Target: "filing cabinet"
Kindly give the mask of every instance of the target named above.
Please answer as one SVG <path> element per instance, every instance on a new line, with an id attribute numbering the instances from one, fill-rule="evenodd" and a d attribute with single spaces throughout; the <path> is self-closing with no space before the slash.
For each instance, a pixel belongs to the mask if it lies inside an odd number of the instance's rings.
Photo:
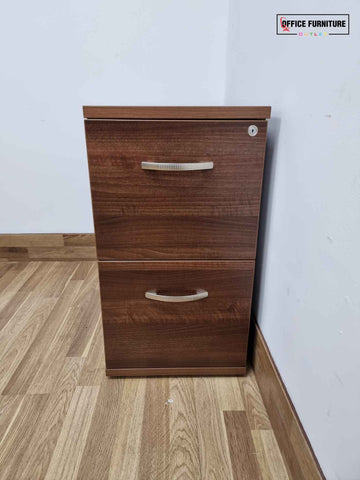
<path id="1" fill-rule="evenodd" d="M 98 261 L 106 360 L 106 372 L 109 376 L 219 374 L 245 374 L 246 359 L 266 137 L 270 107 L 84 107 L 85 128 Z"/>

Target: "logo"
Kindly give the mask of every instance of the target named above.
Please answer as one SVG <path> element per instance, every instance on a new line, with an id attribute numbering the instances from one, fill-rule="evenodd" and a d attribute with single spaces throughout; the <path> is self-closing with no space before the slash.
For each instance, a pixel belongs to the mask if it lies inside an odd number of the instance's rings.
<path id="1" fill-rule="evenodd" d="M 350 35 L 350 14 L 276 14 L 276 35 L 296 35 L 302 37 L 323 37 L 333 35 Z"/>
<path id="2" fill-rule="evenodd" d="M 281 27 L 284 32 L 290 32 L 290 30 L 288 26 L 287 27 L 287 22 L 286 17 L 280 17 L 280 21 Z"/>

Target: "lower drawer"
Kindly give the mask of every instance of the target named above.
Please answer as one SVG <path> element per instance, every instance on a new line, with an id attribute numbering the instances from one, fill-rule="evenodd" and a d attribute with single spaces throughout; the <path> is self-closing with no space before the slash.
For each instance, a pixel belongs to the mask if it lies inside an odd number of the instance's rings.
<path id="1" fill-rule="evenodd" d="M 202 373 L 242 373 L 246 364 L 247 343 L 254 268 L 254 261 L 175 261 L 119 262 L 99 262 L 99 271 L 107 371 L 108 375 L 125 374 L 127 369 L 135 374 L 141 373 L 142 369 L 151 369 L 155 375 L 167 371 L 171 374 Z"/>

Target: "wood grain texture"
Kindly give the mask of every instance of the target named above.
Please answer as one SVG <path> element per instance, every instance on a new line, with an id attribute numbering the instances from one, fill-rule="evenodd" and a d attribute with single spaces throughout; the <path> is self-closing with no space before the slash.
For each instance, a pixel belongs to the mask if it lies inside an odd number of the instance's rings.
<path id="1" fill-rule="evenodd" d="M 6 304 L 11 298 L 16 292 L 17 294 L 18 289 L 15 290 L 15 292 L 12 290 L 11 285 L 12 281 L 17 278 L 15 277 L 22 278 L 17 275 L 27 266 L 25 264 L 17 263 L 10 263 L 12 264 L 2 265 L 0 264 L 1 267 L 4 267 L 1 269 L 0 288 L 0 292 L 4 292 L 4 296 L 0 296 L 0 308 L 3 309 Z M 9 299 L 9 294 L 5 296 L 5 289 L 9 289 L 11 291 Z"/>
<path id="2" fill-rule="evenodd" d="M 68 334 L 69 330 L 73 325 L 72 305 L 81 288 L 81 282 L 77 281 L 71 279 L 55 307 L 51 317 L 50 328 L 46 326 L 33 346 L 31 355 L 35 357 L 39 355 L 34 373 L 30 373 L 31 382 L 27 391 L 28 394 L 41 393 L 50 393 L 54 388 L 57 383 L 59 375 L 63 367 L 65 360 L 58 360 L 64 358 L 65 354 L 64 350 L 71 340 L 74 333 Z M 53 323 L 56 319 L 58 323 Z M 11 389 L 11 384 L 7 386 Z M 24 367 L 26 370 L 26 363 Z"/>
<path id="3" fill-rule="evenodd" d="M 271 107 L 267 106 L 223 106 L 219 107 L 207 106 L 172 106 L 168 107 L 152 106 L 147 107 L 131 106 L 83 106 L 83 113 L 85 118 L 90 118 L 139 119 L 265 119 L 270 118 Z"/>
<path id="4" fill-rule="evenodd" d="M 261 475 L 256 456 L 250 428 L 245 412 L 239 411 L 225 411 L 224 415 L 227 437 L 229 448 L 232 467 L 233 477 L 234 480 L 261 480 Z"/>
<path id="5" fill-rule="evenodd" d="M 146 368 L 130 368 L 106 369 L 106 375 L 110 376 L 127 377 L 161 376 L 175 376 L 216 375 L 246 375 L 246 367 L 190 367 L 168 368 Z"/>
<path id="6" fill-rule="evenodd" d="M 275 365 L 259 327 L 255 325 L 255 340 L 253 356 L 253 362 L 257 383 L 273 429 L 282 455 L 290 478 L 296 480 L 325 479 L 319 465 L 288 394 Z"/>
<path id="7" fill-rule="evenodd" d="M 37 260 L 45 261 L 50 260 L 72 261 L 77 260 L 93 260 L 96 258 L 95 235 L 91 233 L 87 234 L 52 234 L 0 234 L 0 262 L 7 262 Z"/>
<path id="8" fill-rule="evenodd" d="M 256 402 L 250 402 L 243 398 L 242 377 L 191 377 L 106 379 L 103 359 L 100 353 L 102 345 L 101 324 L 99 318 L 90 315 L 88 327 L 85 331 L 82 319 L 94 305 L 90 291 L 99 303 L 96 262 L 66 265 L 60 262 L 40 262 L 36 267 L 25 264 L 0 266 L 0 284 L 6 287 L 7 279 L 12 289 L 0 290 L 0 314 L 4 314 L 4 322 L 0 330 L 0 382 L 9 394 L 0 394 L 0 480 L 88 479 L 131 480 L 145 479 L 182 480 L 222 479 L 234 480 L 233 469 L 244 468 L 236 465 L 238 453 L 230 458 L 231 448 L 227 438 L 223 413 L 231 412 L 242 413 L 253 428 L 251 432 L 261 473 L 264 479 L 281 480 L 288 478 L 272 430 L 263 430 L 266 409 L 255 415 L 263 420 L 252 423 L 253 409 L 246 406 L 259 403 L 259 393 L 255 378 L 250 371 L 251 383 L 251 398 L 257 398 Z M 246 445 L 247 440 L 240 438 L 244 430 L 236 428 L 235 434 L 237 444 Z M 75 358 L 67 355 L 72 344 L 78 345 Z M 84 333 L 86 340 L 80 347 L 78 330 Z M 27 295 L 25 301 L 18 293 L 22 291 Z M 53 307 L 51 311 L 46 310 L 47 301 Z M 252 445 L 247 455 L 254 455 Z M 4 290 L 7 301 L 1 302 Z"/>
<path id="9" fill-rule="evenodd" d="M 104 349 L 104 345 L 102 325 L 100 319 L 99 320 L 96 327 L 90 347 L 86 356 L 80 379 L 78 383 L 83 386 L 100 385 L 103 378 L 104 378 L 105 364 Z"/>
<path id="10" fill-rule="evenodd" d="M 62 234 L 0 234 L 0 247 L 60 247 L 64 246 L 64 240 Z"/>
<path id="11" fill-rule="evenodd" d="M 251 429 L 254 430 L 266 430 L 271 429 L 271 425 L 269 421 L 263 401 L 258 389 L 254 374 L 251 370 L 246 377 L 237 380 L 241 391 L 245 409 Z"/>
<path id="12" fill-rule="evenodd" d="M 0 443 L 0 479 L 12 479 L 17 480 L 16 469 L 27 447 L 45 405 L 48 397 L 45 395 L 32 395 L 23 399 L 21 406 L 17 411 L 13 420 L 8 427 Z"/>
<path id="13" fill-rule="evenodd" d="M 201 479 L 218 480 L 227 480 L 232 479 L 231 466 L 228 445 L 226 439 L 226 434 L 223 423 L 222 414 L 217 399 L 212 382 L 206 378 L 196 377 L 194 380 L 195 390 L 196 414 L 198 430 L 200 459 Z"/>
<path id="14" fill-rule="evenodd" d="M 69 283 L 69 291 L 74 291 L 74 299 L 69 310 L 56 330 L 49 346 L 45 354 L 45 359 L 36 374 L 29 389 L 29 393 L 33 392 L 46 393 L 52 390 L 62 365 L 59 359 L 68 356 L 70 346 L 77 344 L 80 348 L 78 350 L 79 355 L 83 356 L 88 344 L 91 340 L 92 336 L 92 328 L 96 329 L 96 324 L 91 323 L 86 331 L 84 328 L 84 315 L 88 315 L 89 291 L 93 291 L 94 283 L 97 284 L 97 272 L 96 265 L 93 263 L 83 281 L 71 279 Z M 84 338 L 80 340 L 79 345 L 77 342 L 81 329 L 84 333 Z M 77 269 L 74 274 L 76 276 Z M 95 321 L 94 317 L 90 317 Z"/>
<path id="15" fill-rule="evenodd" d="M 225 411 L 231 411 L 244 410 L 244 405 L 243 396 L 240 387 L 239 383 L 238 378 L 231 376 L 230 377 L 216 376 L 211 379 L 217 399 L 220 410 Z"/>
<path id="16" fill-rule="evenodd" d="M 95 409 L 92 417 L 92 421 L 79 470 L 76 478 L 79 480 L 106 480 L 109 476 L 111 456 L 112 453 L 107 444 L 101 441 L 97 434 L 101 432 L 112 446 L 116 437 L 117 423 L 120 409 L 123 390 L 123 382 L 104 378 L 101 389 L 99 393 Z"/>
<path id="17" fill-rule="evenodd" d="M 44 478 L 52 458 L 61 429 L 77 384 L 83 361 L 83 359 L 75 358 L 66 359 L 53 391 L 48 395 L 48 400 L 42 412 L 33 434 L 23 455 L 15 471 L 17 480 L 23 480 Z"/>
<path id="18" fill-rule="evenodd" d="M 44 480 L 51 480 L 76 479 L 82 456 L 85 447 L 87 435 L 90 427 L 92 415 L 94 410 L 99 389 L 99 387 L 76 387 L 61 431 L 48 469 Z"/>
<path id="19" fill-rule="evenodd" d="M 6 279 L 6 282 L 1 282 L 0 289 L 2 293 L 0 299 L 0 328 L 3 328 L 7 322 L 25 300 L 29 293 L 25 287 L 26 282 L 33 276 L 40 265 L 39 263 L 32 262 L 28 264 L 13 264 L 10 270 L 5 273 L 2 279 Z M 18 265 L 22 266 L 21 269 L 13 268 Z"/>
<path id="20" fill-rule="evenodd" d="M 1 292 L 2 292 L 0 300 L 0 308 L 3 309 L 6 305 L 19 290 L 24 291 L 26 290 L 24 286 L 34 273 L 38 269 L 40 265 L 39 263 L 32 262 L 26 264 L 16 263 L 10 264 L 10 268 L 5 271 L 0 283 Z"/>
<path id="21" fill-rule="evenodd" d="M 0 398 L 0 442 L 4 437 L 6 432 L 13 418 L 16 414 L 18 410 L 23 399 L 23 396 L 9 396 L 1 395 Z"/>
<path id="22" fill-rule="evenodd" d="M 254 264 L 250 262 L 194 262 L 99 262 L 99 271 L 107 369 L 136 368 L 246 367 L 247 340 Z M 180 303 L 168 303 L 152 301 L 145 298 L 145 291 L 156 288 L 159 293 L 171 293 L 178 295 L 193 291 L 200 287 L 209 292 L 208 298 L 196 302 Z"/>
<path id="23" fill-rule="evenodd" d="M 95 280 L 91 283 L 86 295 L 87 301 L 81 300 L 81 308 L 73 307 L 77 315 L 78 327 L 67 354 L 68 357 L 77 356 L 81 356 L 86 354 L 91 342 L 94 330 L 94 326 L 100 318 L 100 310 L 97 283 L 97 279 L 93 278 Z M 82 307 L 86 305 L 85 309 Z"/>
<path id="24" fill-rule="evenodd" d="M 141 379 L 127 379 L 123 382 L 123 391 L 117 424 L 116 436 L 113 447 L 109 475 L 109 480 L 137 480 L 140 458 L 146 391 L 147 380 L 143 378 Z M 154 420 L 150 418 L 150 423 Z M 147 428 L 152 428 L 149 424 Z"/>
<path id="25" fill-rule="evenodd" d="M 167 403 L 169 411 L 170 435 L 170 449 L 169 472 L 169 478 L 176 480 L 192 480 L 201 478 L 201 470 L 198 434 L 194 385 L 193 378 L 187 378 L 177 377 L 175 378 L 170 378 L 170 388 L 169 397 L 172 403 Z"/>
<path id="26" fill-rule="evenodd" d="M 87 147 L 98 259 L 102 260 L 169 259 L 255 259 L 266 135 L 267 122 L 255 122 L 260 131 L 256 137 L 250 137 L 247 132 L 250 122 L 145 122 L 137 121 L 125 122 L 89 120 L 85 122 Z M 186 172 L 167 172 L 142 170 L 141 161 L 164 162 L 172 163 L 214 161 L 213 170 Z"/>
<path id="27" fill-rule="evenodd" d="M 166 403 L 169 398 L 169 378 L 154 378 L 152 382 L 147 382 L 146 386 L 144 412 L 142 428 L 142 436 L 140 449 L 141 453 L 138 469 L 138 480 L 165 480 L 169 478 L 169 461 L 170 449 L 169 440 L 170 436 L 169 425 L 169 410 Z"/>
<path id="28" fill-rule="evenodd" d="M 36 375 L 43 364 L 44 351 L 47 351 L 56 330 L 62 323 L 64 319 L 66 319 L 75 296 L 76 296 L 77 290 L 71 280 L 64 289 L 61 296 L 50 313 L 46 321 L 37 335 L 36 342 L 33 342 L 27 352 L 25 353 L 3 392 L 3 394 L 23 394 L 27 392 Z M 35 393 L 45 393 L 43 392 L 32 392 Z"/>
<path id="29" fill-rule="evenodd" d="M 0 338 L 0 345 L 4 343 L 6 344 L 0 351 L 0 391 L 3 391 L 9 381 L 20 363 L 23 357 L 31 346 L 47 319 L 56 302 L 55 299 L 41 299 L 35 304 L 31 301 L 31 297 L 27 297 L 27 302 L 24 302 L 22 306 L 13 317 L 14 323 L 8 324 L 10 328 L 3 328 L 4 335 Z M 8 337 L 8 342 L 5 341 Z"/>
<path id="30" fill-rule="evenodd" d="M 253 442 L 255 447 L 256 455 L 261 474 L 263 480 L 288 480 L 289 478 L 286 468 L 273 431 L 271 430 L 253 430 L 252 433 Z"/>

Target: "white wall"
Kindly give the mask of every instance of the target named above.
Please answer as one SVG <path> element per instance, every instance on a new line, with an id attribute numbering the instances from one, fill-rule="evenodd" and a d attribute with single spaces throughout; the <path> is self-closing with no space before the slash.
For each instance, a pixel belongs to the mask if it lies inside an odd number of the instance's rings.
<path id="1" fill-rule="evenodd" d="M 259 266 L 256 278 L 255 309 L 260 326 L 327 479 L 360 480 L 360 346 L 360 97 L 359 0 L 329 2 L 309 0 L 301 2 L 250 2 L 230 0 L 227 84 L 226 104 L 273 105 L 273 111 L 270 126 L 260 243 L 258 251 Z M 275 14 L 298 12 L 309 13 L 350 13 L 352 18 L 351 36 L 347 37 L 307 38 L 275 36 Z"/>
<path id="2" fill-rule="evenodd" d="M 224 97 L 228 0 L 107 0 L 83 0 L 58 2 L 38 1 L 2 2 L 0 22 L 0 106 L 0 233 L 69 232 L 93 232 L 93 226 L 81 105 L 85 104 L 124 105 L 223 105 Z"/>

